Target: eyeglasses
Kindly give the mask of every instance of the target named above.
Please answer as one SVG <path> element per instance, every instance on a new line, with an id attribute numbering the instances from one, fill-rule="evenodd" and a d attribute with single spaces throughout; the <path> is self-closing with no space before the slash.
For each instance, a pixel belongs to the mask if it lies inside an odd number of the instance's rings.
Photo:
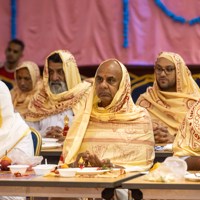
<path id="1" fill-rule="evenodd" d="M 163 71 L 164 71 L 166 75 L 172 74 L 172 72 L 176 69 L 174 68 L 167 68 L 155 67 L 154 69 L 155 73 L 160 75 Z"/>

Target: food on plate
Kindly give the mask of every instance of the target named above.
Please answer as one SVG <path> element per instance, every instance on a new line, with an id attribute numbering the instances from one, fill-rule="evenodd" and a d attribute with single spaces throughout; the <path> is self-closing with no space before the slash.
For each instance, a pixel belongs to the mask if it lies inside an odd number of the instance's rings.
<path id="1" fill-rule="evenodd" d="M 14 175 L 16 177 L 21 177 L 23 175 L 19 172 L 15 172 Z"/>

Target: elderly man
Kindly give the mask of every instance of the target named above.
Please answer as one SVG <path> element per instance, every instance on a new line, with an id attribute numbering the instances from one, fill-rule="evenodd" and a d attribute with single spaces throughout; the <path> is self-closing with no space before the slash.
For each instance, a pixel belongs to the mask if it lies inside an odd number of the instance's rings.
<path id="1" fill-rule="evenodd" d="M 85 166 L 89 165 L 93 167 L 100 167 L 107 165 L 110 167 L 122 167 L 129 171 L 146 170 L 150 168 L 154 159 L 154 139 L 151 121 L 149 114 L 145 109 L 134 105 L 130 93 L 130 78 L 125 66 L 115 59 L 110 59 L 100 64 L 100 65 L 96 72 L 94 85 L 89 94 L 84 111 L 80 113 L 76 116 L 65 140 L 63 148 L 63 161 L 70 166 L 74 167 L 78 166 L 81 158 L 85 161 Z M 125 194 L 119 199 L 128 199 Z"/>
<path id="2" fill-rule="evenodd" d="M 154 157 L 154 140 L 150 117 L 145 109 L 138 106 L 135 106 L 130 95 L 130 78 L 125 66 L 115 59 L 110 59 L 100 64 L 100 65 L 96 73 L 94 85 L 90 92 L 90 96 L 88 97 L 84 111 L 79 113 L 75 118 L 66 138 L 63 149 L 64 163 L 77 165 L 77 156 L 87 151 L 87 155 L 89 155 L 89 162 L 91 166 L 102 166 L 102 159 L 109 159 L 113 165 L 118 165 L 126 168 L 133 169 L 137 166 L 137 169 L 144 170 L 148 169 L 152 165 Z"/>
<path id="3" fill-rule="evenodd" d="M 156 143 L 172 143 L 177 132 L 187 112 L 191 107 L 200 97 L 199 87 L 193 79 L 190 72 L 181 56 L 175 53 L 169 52 L 161 52 L 158 56 L 155 65 L 154 69 L 155 75 L 155 81 L 153 87 L 149 87 L 145 93 L 140 96 L 136 103 L 137 104 L 147 109 L 152 117 L 154 130 L 155 139 Z"/>
<path id="4" fill-rule="evenodd" d="M 87 91 L 90 86 L 90 83 L 86 82 L 81 83 L 81 80 L 75 60 L 73 56 L 70 52 L 63 50 L 53 51 L 47 58 L 44 66 L 43 81 L 44 85 L 33 98 L 29 105 L 29 111 L 26 115 L 25 118 L 29 125 L 39 131 L 43 137 L 56 137 L 60 139 L 64 139 L 62 134 L 65 123 L 70 126 L 74 115 L 79 111 L 79 106 L 84 103 L 87 95 Z"/>
<path id="5" fill-rule="evenodd" d="M 13 88 L 14 80 L 14 73 L 17 66 L 20 60 L 23 55 L 24 48 L 25 46 L 23 42 L 21 40 L 17 39 L 14 39 L 10 41 L 9 42 L 5 52 L 6 58 L 6 59 L 5 63 L 0 64 L 0 79 L 7 85 L 9 89 L 11 89 Z"/>

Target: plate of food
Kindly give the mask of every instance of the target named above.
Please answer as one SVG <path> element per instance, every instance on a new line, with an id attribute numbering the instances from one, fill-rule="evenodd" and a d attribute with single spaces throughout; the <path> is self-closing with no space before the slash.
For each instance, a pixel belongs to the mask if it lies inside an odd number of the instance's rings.
<path id="1" fill-rule="evenodd" d="M 88 167 L 90 168 L 86 168 L 78 169 L 76 173 L 76 174 L 83 175 L 93 175 L 102 174 L 106 172 L 111 171 L 111 169 L 103 169 L 95 167 L 90 167 L 92 168 Z"/>
<path id="2" fill-rule="evenodd" d="M 195 181 L 200 181 L 200 173 L 196 173 L 192 174 L 194 173 L 189 173 L 185 175 L 185 179 L 189 181 L 194 181 L 197 182 Z"/>
<path id="3" fill-rule="evenodd" d="M 58 142 L 58 139 L 56 138 L 42 138 L 42 143 L 54 143 Z"/>
<path id="4" fill-rule="evenodd" d="M 60 143 L 43 143 L 42 145 L 42 149 L 48 149 L 61 147 L 63 145 Z"/>

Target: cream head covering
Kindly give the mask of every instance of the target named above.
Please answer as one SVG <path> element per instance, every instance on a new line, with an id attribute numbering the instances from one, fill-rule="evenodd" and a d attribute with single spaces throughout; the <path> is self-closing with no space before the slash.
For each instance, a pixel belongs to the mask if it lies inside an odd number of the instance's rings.
<path id="1" fill-rule="evenodd" d="M 74 87 L 78 84 L 81 83 L 81 79 L 76 62 L 74 57 L 69 51 L 63 50 L 60 50 L 52 52 L 46 59 L 43 75 L 43 80 L 45 88 L 46 91 L 49 96 L 53 98 L 60 98 L 60 96 L 63 96 L 63 93 L 57 94 L 53 94 L 50 89 L 49 84 L 49 80 L 48 63 L 48 58 L 52 55 L 56 53 L 59 54 L 60 57 L 63 63 L 63 69 L 68 90 L 72 89 Z"/>
<path id="2" fill-rule="evenodd" d="M 76 113 L 77 103 L 80 103 L 83 98 L 87 92 L 87 91 L 91 84 L 87 83 L 81 83 L 81 78 L 77 66 L 76 62 L 73 56 L 69 51 L 63 50 L 59 50 L 51 53 L 46 59 L 44 68 L 43 79 L 44 87 L 41 88 L 38 93 L 35 94 L 32 100 L 29 105 L 29 111 L 25 117 L 26 121 L 38 121 L 47 117 L 53 115 L 63 112 L 64 110 L 71 109 Z M 59 54 L 63 62 L 63 69 L 68 90 L 64 92 L 57 94 L 53 94 L 50 89 L 49 84 L 48 60 L 49 57 L 55 53 Z"/>
<path id="3" fill-rule="evenodd" d="M 37 83 L 40 79 L 40 72 L 39 68 L 37 64 L 31 61 L 24 61 L 20 63 L 16 69 L 14 74 L 15 76 L 15 81 L 16 79 L 16 74 L 17 70 L 24 68 L 27 68 L 30 74 L 33 86 L 34 89 Z"/>
<path id="4" fill-rule="evenodd" d="M 17 81 L 16 78 L 16 72 L 20 69 L 27 68 L 31 77 L 32 83 L 32 90 L 28 92 L 22 92 L 18 86 L 18 84 L 15 84 L 14 88 L 11 90 L 11 94 L 13 102 L 14 107 L 16 111 L 17 111 L 23 116 L 25 115 L 28 109 L 28 105 L 30 101 L 33 96 L 42 86 L 42 81 L 40 78 L 40 71 L 38 66 L 36 63 L 29 61 L 23 61 L 25 62 L 21 62 L 16 69 L 14 74 L 15 78 L 15 82 Z"/>
<path id="5" fill-rule="evenodd" d="M 190 108 L 197 100 L 200 96 L 199 88 L 194 80 L 191 75 L 191 73 L 180 55 L 170 52 L 161 52 L 157 59 L 162 57 L 167 59 L 174 63 L 176 72 L 176 92 L 168 92 L 160 90 L 156 80 L 156 78 L 154 82 L 153 87 L 149 87 L 145 93 L 141 95 L 137 101 L 137 104 L 147 109 L 149 112 L 153 120 L 167 127 L 171 135 L 176 135 L 177 131 L 187 112 Z"/>

